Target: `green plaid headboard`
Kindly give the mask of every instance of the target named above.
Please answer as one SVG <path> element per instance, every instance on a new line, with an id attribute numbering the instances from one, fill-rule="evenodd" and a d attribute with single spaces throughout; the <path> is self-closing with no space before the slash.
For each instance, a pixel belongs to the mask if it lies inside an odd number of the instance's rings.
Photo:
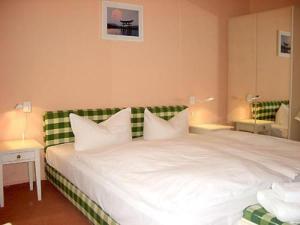
<path id="1" fill-rule="evenodd" d="M 276 113 L 279 109 L 282 103 L 288 105 L 289 105 L 289 101 L 288 100 L 284 100 L 282 101 L 273 101 L 257 102 L 256 105 L 256 111 L 255 108 L 255 103 L 252 103 L 251 106 L 252 117 L 254 120 L 255 116 L 255 110 L 256 112 L 256 119 L 260 120 L 264 120 L 275 121 Z"/>
<path id="2" fill-rule="evenodd" d="M 52 111 L 46 112 L 43 117 L 44 125 L 44 134 L 45 148 L 51 146 L 74 141 L 74 135 L 71 128 L 69 117 L 69 113 L 74 113 L 81 116 L 86 117 L 98 123 L 103 121 L 107 119 L 114 114 L 121 110 L 121 108 L 107 108 L 105 109 L 92 109 L 76 110 L 56 111 Z M 132 126 L 132 134 L 133 138 L 135 138 L 143 136 L 144 107 L 132 107 L 132 116 L 131 120 Z M 180 106 L 167 106 L 151 107 L 147 107 L 151 112 L 162 118 L 167 120 L 171 118 L 179 112 L 187 108 L 187 107 L 182 105 Z"/>

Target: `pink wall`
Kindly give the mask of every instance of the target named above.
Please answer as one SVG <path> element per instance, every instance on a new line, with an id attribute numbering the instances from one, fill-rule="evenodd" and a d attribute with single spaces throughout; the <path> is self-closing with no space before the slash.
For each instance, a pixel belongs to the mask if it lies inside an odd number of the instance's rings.
<path id="1" fill-rule="evenodd" d="M 231 0 L 225 2 L 221 0 L 127 0 L 128 3 L 140 4 L 144 6 L 144 42 L 107 41 L 100 38 L 100 0 L 25 0 L 1 0 L 0 5 L 0 66 L 1 70 L 0 81 L 0 140 L 17 139 L 21 137 L 24 115 L 13 110 L 14 104 L 27 100 L 32 101 L 34 109 L 29 118 L 28 137 L 35 138 L 42 142 L 42 115 L 45 110 L 123 106 L 178 104 L 187 104 L 187 96 L 194 95 L 200 98 L 214 96 L 216 101 L 195 108 L 192 123 L 226 121 L 227 80 L 227 17 L 248 13 L 249 1 Z M 5 166 L 5 184 L 15 183 L 27 180 L 24 167 Z"/>
<path id="2" fill-rule="evenodd" d="M 285 31 L 291 31 L 292 6 L 283 8 L 271 10 L 235 17 L 229 20 L 229 62 L 228 85 L 228 120 L 229 122 L 250 118 L 251 113 L 249 105 L 245 100 L 245 96 L 250 93 L 255 93 L 261 96 L 260 101 L 289 100 L 290 86 L 291 60 L 287 57 L 278 57 L 277 51 L 278 39 L 277 35 L 278 30 Z"/>
<path id="3" fill-rule="evenodd" d="M 256 12 L 268 10 L 273 9 L 280 8 L 292 5 L 299 4 L 300 4 L 300 0 L 250 0 L 250 11 L 252 12 Z"/>

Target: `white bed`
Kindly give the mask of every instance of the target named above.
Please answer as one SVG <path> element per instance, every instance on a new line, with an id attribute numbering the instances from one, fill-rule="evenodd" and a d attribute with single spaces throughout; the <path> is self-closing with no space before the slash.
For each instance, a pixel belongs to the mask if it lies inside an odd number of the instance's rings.
<path id="1" fill-rule="evenodd" d="M 300 173 L 300 143 L 277 138 L 230 131 L 221 131 L 200 135 L 191 135 L 187 137 L 168 141 L 156 141 L 148 142 L 140 140 L 131 143 L 113 147 L 80 153 L 75 152 L 73 144 L 66 144 L 49 147 L 46 155 L 47 163 L 61 173 L 99 205 L 121 225 L 180 225 L 184 224 L 195 225 L 229 225 L 236 224 L 241 217 L 243 208 L 256 203 L 256 194 L 257 190 L 269 187 L 273 181 L 291 181 L 296 180 Z"/>

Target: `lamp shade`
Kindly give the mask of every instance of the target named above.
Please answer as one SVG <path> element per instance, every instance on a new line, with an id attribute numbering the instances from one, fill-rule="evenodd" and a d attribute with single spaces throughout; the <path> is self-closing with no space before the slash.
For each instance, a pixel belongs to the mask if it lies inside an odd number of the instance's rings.
<path id="1" fill-rule="evenodd" d="M 210 97 L 203 99 L 196 99 L 198 98 L 194 96 L 190 96 L 189 99 L 189 103 L 190 105 L 194 105 L 198 103 L 201 103 L 199 104 L 213 101 L 216 99 L 214 97 Z"/>
<path id="2" fill-rule="evenodd" d="M 249 94 L 246 96 L 246 100 L 248 103 L 252 103 L 260 98 L 260 95 L 257 95 Z"/>

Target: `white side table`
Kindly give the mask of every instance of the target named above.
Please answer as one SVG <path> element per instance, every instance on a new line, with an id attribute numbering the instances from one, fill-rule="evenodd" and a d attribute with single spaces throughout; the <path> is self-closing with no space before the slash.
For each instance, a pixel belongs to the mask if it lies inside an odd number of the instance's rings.
<path id="1" fill-rule="evenodd" d="M 199 134 L 213 131 L 226 130 L 233 130 L 234 127 L 232 126 L 217 124 L 202 124 L 198 125 L 192 125 L 189 127 L 190 133 L 192 133 Z"/>
<path id="2" fill-rule="evenodd" d="M 235 121 L 237 131 L 245 131 L 255 133 L 259 133 L 271 135 L 271 125 L 275 123 L 274 122 L 265 120 L 256 120 L 256 123 L 254 119 L 245 119 L 247 120 L 243 120 Z"/>
<path id="3" fill-rule="evenodd" d="M 35 140 L 19 140 L 17 141 L 10 141 L 0 142 L 0 207 L 4 207 L 4 203 L 3 180 L 3 165 L 6 164 L 21 163 L 28 162 L 30 188 L 31 192 L 33 190 L 33 186 L 34 166 L 35 164 L 35 170 L 37 190 L 37 197 L 40 202 L 41 198 L 41 186 L 40 163 L 40 152 L 44 147 Z"/>

